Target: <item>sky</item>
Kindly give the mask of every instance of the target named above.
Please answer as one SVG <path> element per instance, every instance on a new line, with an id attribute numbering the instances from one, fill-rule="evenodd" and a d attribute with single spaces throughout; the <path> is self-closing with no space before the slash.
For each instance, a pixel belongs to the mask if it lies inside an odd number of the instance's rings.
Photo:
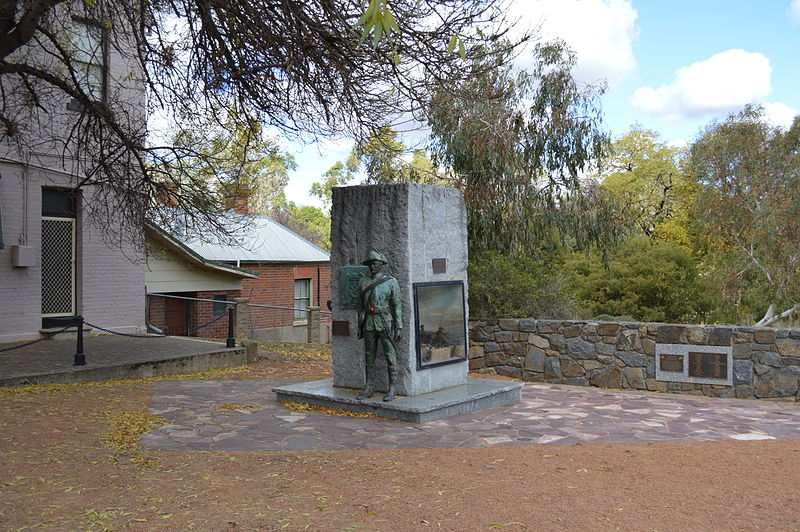
<path id="1" fill-rule="evenodd" d="M 691 142 L 710 121 L 720 119 L 750 103 L 763 105 L 771 121 L 785 127 L 800 110 L 800 0 L 511 0 L 508 13 L 523 26 L 539 27 L 542 39 L 562 38 L 577 54 L 576 78 L 585 84 L 605 80 L 609 88 L 602 98 L 605 125 L 614 138 L 623 135 L 635 122 L 660 133 L 663 140 L 680 146 Z M 311 185 L 337 161 L 345 159 L 353 143 L 345 139 L 332 139 L 316 145 L 284 144 L 287 151 L 294 154 L 299 167 L 291 173 L 286 192 L 288 199 L 300 205 L 320 206 L 319 202 L 308 194 Z"/>

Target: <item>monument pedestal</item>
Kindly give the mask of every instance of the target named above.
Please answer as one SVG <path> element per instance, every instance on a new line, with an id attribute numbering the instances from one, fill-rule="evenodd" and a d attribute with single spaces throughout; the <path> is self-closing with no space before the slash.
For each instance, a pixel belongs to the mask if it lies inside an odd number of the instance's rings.
<path id="1" fill-rule="evenodd" d="M 467 299 L 467 270 L 468 260 L 466 211 L 461 193 L 458 189 L 410 183 L 333 188 L 331 236 L 333 379 L 295 384 L 274 389 L 280 401 L 293 401 L 360 412 L 372 412 L 381 416 L 409 421 L 423 422 L 494 406 L 511 404 L 520 401 L 522 383 L 468 378 Z M 359 324 L 360 279 L 367 269 L 362 264 L 374 249 L 388 260 L 382 271 L 398 280 L 402 330 L 400 338 L 393 341 L 396 353 L 397 399 L 383 403 L 383 393 L 377 393 L 370 399 L 359 401 L 355 397 L 365 386 L 364 340 L 358 338 Z M 375 366 L 377 391 L 388 391 L 388 373 L 383 348 L 379 348 Z"/>
<path id="2" fill-rule="evenodd" d="M 371 413 L 383 417 L 410 422 L 426 422 L 488 408 L 513 404 L 520 401 L 522 384 L 508 381 L 469 378 L 465 384 L 414 396 L 398 396 L 394 401 L 382 402 L 383 393 L 376 393 L 371 399 L 361 400 L 355 399 L 360 390 L 337 387 L 333 386 L 333 379 L 311 381 L 274 388 L 279 402 L 299 402 L 324 407 Z"/>

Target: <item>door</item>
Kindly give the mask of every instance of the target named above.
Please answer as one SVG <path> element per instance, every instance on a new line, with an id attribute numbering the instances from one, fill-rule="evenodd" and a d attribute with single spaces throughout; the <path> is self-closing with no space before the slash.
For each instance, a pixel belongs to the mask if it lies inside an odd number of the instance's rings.
<path id="1" fill-rule="evenodd" d="M 57 324 L 48 322 L 48 318 L 71 316 L 76 315 L 76 217 L 75 213 L 76 203 L 74 195 L 69 191 L 50 189 L 43 189 L 42 202 L 41 251 L 41 290 L 42 326 L 46 328 Z"/>
<path id="2" fill-rule="evenodd" d="M 186 335 L 188 327 L 188 300 L 169 298 L 165 298 L 165 310 L 164 308 L 165 318 L 166 334 L 181 335 Z"/>

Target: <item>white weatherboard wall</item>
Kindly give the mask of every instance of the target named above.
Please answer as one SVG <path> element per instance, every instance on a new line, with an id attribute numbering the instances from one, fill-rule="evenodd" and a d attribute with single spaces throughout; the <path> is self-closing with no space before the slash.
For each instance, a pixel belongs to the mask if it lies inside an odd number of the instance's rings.
<path id="1" fill-rule="evenodd" d="M 195 265 L 183 259 L 176 254 L 150 241 L 150 246 L 147 256 L 147 267 L 145 273 L 145 281 L 148 293 L 184 292 L 226 290 L 241 290 L 242 286 L 241 278 Z"/>
<path id="2" fill-rule="evenodd" d="M 333 320 L 350 322 L 350 336 L 333 336 L 334 387 L 362 388 L 365 382 L 363 340 L 357 339 L 357 311 L 342 310 L 339 305 L 339 267 L 360 265 L 373 248 L 385 254 L 389 263 L 383 271 L 397 278 L 401 291 L 403 318 L 403 335 L 397 345 L 398 393 L 413 396 L 466 383 L 468 367 L 466 360 L 453 364 L 418 370 L 414 330 L 413 283 L 443 281 L 464 281 L 466 294 L 468 252 L 466 232 L 466 213 L 461 192 L 451 188 L 408 183 L 334 188 L 333 193 L 332 222 L 332 251 L 331 255 Z M 380 347 L 376 363 L 380 389 L 386 390 L 388 386 L 384 358 Z M 433 258 L 444 258 L 447 262 L 447 273 L 434 275 L 432 265 Z"/>

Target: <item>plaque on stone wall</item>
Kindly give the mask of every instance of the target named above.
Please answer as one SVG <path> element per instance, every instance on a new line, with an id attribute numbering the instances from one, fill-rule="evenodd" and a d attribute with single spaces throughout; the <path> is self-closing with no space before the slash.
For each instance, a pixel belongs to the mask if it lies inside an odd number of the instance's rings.
<path id="1" fill-rule="evenodd" d="M 682 355 L 664 354 L 660 354 L 660 367 L 661 371 L 683 373 L 683 361 L 684 357 Z"/>
<path id="2" fill-rule="evenodd" d="M 434 274 L 443 274 L 447 272 L 447 262 L 446 258 L 433 258 L 432 261 L 432 270 Z"/>
<path id="3" fill-rule="evenodd" d="M 695 377 L 719 379 L 727 379 L 727 353 L 688 352 L 688 373 L 690 377 Z"/>
<path id="4" fill-rule="evenodd" d="M 332 335 L 337 336 L 350 336 L 349 321 L 340 321 L 334 320 L 331 327 Z"/>
<path id="5" fill-rule="evenodd" d="M 414 283 L 414 297 L 416 329 L 417 369 L 422 369 L 464 361 L 467 355 L 465 302 L 464 297 L 464 281 L 445 281 L 430 283 Z"/>
<path id="6" fill-rule="evenodd" d="M 368 274 L 369 270 L 367 266 L 342 266 L 339 271 L 339 308 L 343 310 L 350 310 L 357 309 L 358 300 L 357 295 L 359 282 L 364 275 Z"/>

